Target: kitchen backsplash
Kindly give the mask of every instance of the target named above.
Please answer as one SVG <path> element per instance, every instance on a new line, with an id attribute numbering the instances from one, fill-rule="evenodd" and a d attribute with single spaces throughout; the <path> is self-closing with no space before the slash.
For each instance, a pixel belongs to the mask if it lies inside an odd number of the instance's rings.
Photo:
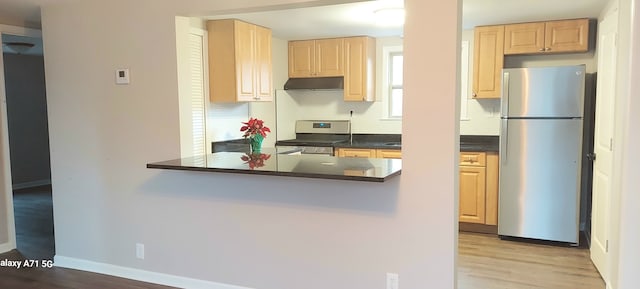
<path id="1" fill-rule="evenodd" d="M 466 117 L 462 117 L 460 124 L 460 135 L 499 135 L 500 125 L 500 99 L 485 99 L 481 100 L 471 99 L 466 99 L 467 113 Z M 465 101 L 462 101 L 461 105 L 465 105 Z"/>
<path id="2" fill-rule="evenodd" d="M 365 134 L 401 134 L 402 124 L 401 120 L 394 120 L 384 119 L 384 103 L 380 101 L 372 102 L 345 102 L 343 99 L 343 90 L 276 90 L 276 104 L 278 131 L 278 139 L 284 139 L 294 137 L 294 124 L 296 119 L 305 119 L 314 120 L 318 119 L 341 120 L 346 120 L 350 119 L 350 111 L 353 111 L 352 124 L 352 129 L 353 133 Z"/>

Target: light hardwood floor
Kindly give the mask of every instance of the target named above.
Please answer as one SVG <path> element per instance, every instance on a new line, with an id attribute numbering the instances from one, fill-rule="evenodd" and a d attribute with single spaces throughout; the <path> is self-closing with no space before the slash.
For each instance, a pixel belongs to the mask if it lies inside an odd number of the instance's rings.
<path id="1" fill-rule="evenodd" d="M 589 250 L 585 248 L 576 248 L 537 244 L 515 241 L 501 240 L 495 235 L 468 233 L 459 232 L 458 271 L 458 289 L 597 289 L 604 289 L 605 285 L 599 274 L 589 258 Z"/>

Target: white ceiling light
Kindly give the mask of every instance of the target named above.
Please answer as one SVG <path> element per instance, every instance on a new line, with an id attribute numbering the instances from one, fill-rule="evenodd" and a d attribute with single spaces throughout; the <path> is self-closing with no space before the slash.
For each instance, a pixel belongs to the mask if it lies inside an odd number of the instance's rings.
<path id="1" fill-rule="evenodd" d="M 405 16 L 405 12 L 403 8 L 385 8 L 374 11 L 374 17 L 376 25 L 386 27 L 396 27 L 404 25 Z"/>

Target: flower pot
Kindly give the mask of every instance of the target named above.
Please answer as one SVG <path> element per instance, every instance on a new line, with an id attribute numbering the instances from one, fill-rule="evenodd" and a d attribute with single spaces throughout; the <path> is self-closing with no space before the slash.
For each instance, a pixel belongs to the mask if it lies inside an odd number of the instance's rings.
<path id="1" fill-rule="evenodd" d="M 264 138 L 262 135 L 258 134 L 249 138 L 250 142 L 250 147 L 251 153 L 259 153 L 261 152 L 262 144 Z"/>

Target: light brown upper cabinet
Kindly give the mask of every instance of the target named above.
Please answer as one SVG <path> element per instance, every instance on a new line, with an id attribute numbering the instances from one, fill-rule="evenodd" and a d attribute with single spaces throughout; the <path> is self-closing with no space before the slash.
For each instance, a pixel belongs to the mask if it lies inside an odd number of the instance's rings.
<path id="1" fill-rule="evenodd" d="M 306 40 L 296 41 L 289 41 L 288 68 L 290 78 L 321 77 L 344 76 L 344 40 L 341 38 L 335 38 L 331 39 Z"/>
<path id="2" fill-rule="evenodd" d="M 273 101 L 272 82 L 272 65 L 271 30 L 263 27 L 233 19 L 213 20 L 207 22 L 209 52 L 210 98 L 212 102 Z"/>
<path id="3" fill-rule="evenodd" d="M 531 54 L 554 53 L 579 52 L 584 52 L 588 51 L 589 19 L 576 19 L 574 20 L 563 20 L 543 22 L 526 23 L 505 25 L 504 55 L 517 54 Z"/>
<path id="4" fill-rule="evenodd" d="M 375 39 L 368 37 L 350 37 L 344 39 L 345 68 L 344 89 L 344 101 L 375 101 L 375 44 Z"/>
<path id="5" fill-rule="evenodd" d="M 476 27 L 474 30 L 474 55 L 473 78 L 473 83 L 472 94 L 473 98 L 500 98 L 501 94 L 501 76 L 504 60 L 503 47 L 504 49 L 504 25 L 488 26 Z"/>
<path id="6" fill-rule="evenodd" d="M 344 101 L 375 101 L 375 60 L 376 46 L 374 38 L 363 36 L 355 37 L 289 41 L 288 48 L 288 70 L 290 78 L 327 77 L 344 77 Z"/>

